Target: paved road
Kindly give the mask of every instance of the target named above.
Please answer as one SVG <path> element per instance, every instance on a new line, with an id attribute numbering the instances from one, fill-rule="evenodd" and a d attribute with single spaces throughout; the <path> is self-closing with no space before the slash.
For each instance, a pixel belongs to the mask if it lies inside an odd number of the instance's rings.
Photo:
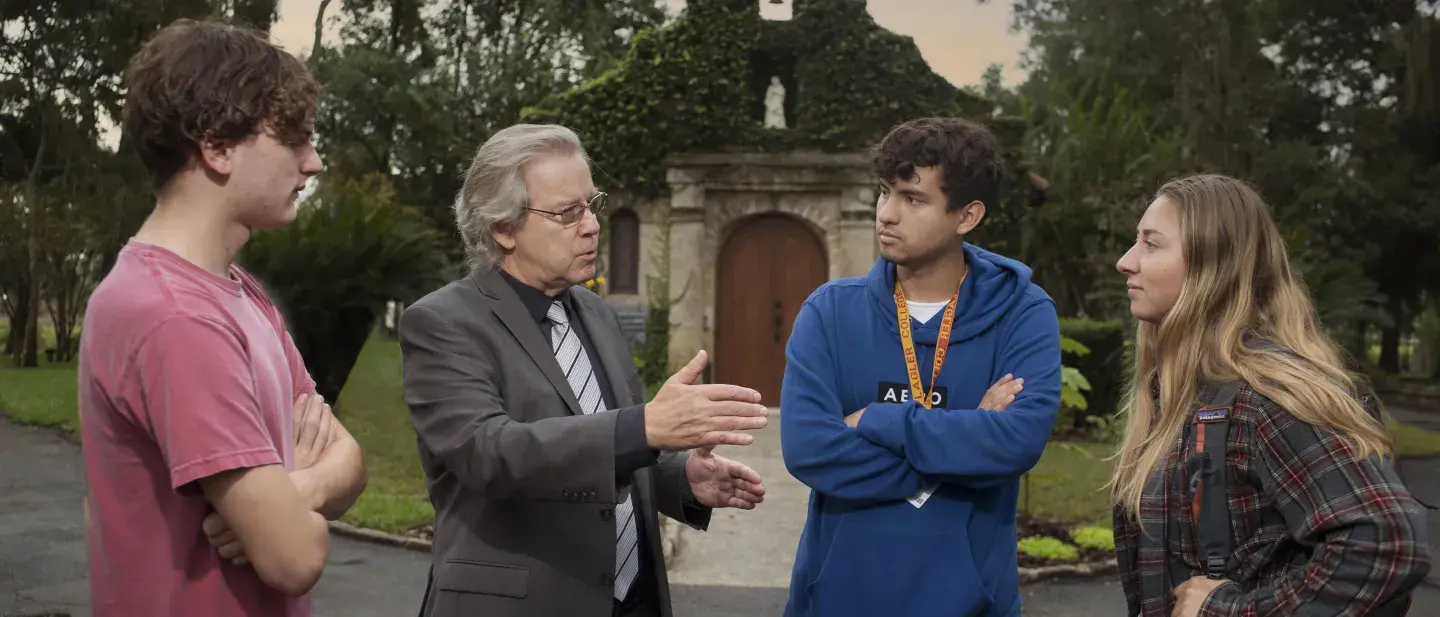
<path id="1" fill-rule="evenodd" d="M 51 431 L 18 427 L 0 418 L 0 617 L 46 615 L 89 615 L 84 539 L 80 509 L 83 480 L 79 447 Z M 389 617 L 413 615 L 424 587 L 425 554 L 336 537 L 324 579 L 313 592 L 318 617 Z M 786 592 L 782 587 L 704 579 L 708 572 L 701 557 L 709 553 L 707 544 L 689 544 L 674 590 L 676 617 L 723 617 L 780 616 Z M 1026 617 L 1071 617 L 1124 614 L 1123 602 L 1117 585 L 1108 577 L 1096 580 L 1054 581 L 1024 587 Z M 1417 495 L 1431 503 L 1440 504 L 1440 459 L 1407 462 L 1404 471 Z M 757 564 L 771 563 L 767 571 L 789 560 L 794 543 L 793 539 L 772 543 L 763 554 L 748 557 Z M 1430 584 L 1420 590 L 1416 606 L 1440 606 L 1440 572 L 1434 573 Z M 1429 527 L 1433 543 L 1440 539 L 1440 515 L 1432 515 Z M 1440 429 L 1440 416 L 1406 416 L 1400 418 L 1433 423 Z M 764 520 L 736 521 L 724 527 L 761 526 Z M 734 562 L 731 572 L 746 569 L 740 562 Z M 762 451 L 756 451 L 757 460 L 767 460 Z"/>
<path id="2" fill-rule="evenodd" d="M 78 447 L 53 431 L 19 427 L 0 418 L 0 617 L 43 615 L 89 615 L 84 536 L 80 507 L 83 490 L 83 471 Z M 313 593 L 317 617 L 390 617 L 414 615 L 424 588 L 427 556 L 422 553 L 335 537 L 325 576 Z M 726 617 L 779 616 L 783 610 L 786 589 L 770 586 L 681 584 L 674 585 L 675 617 Z M 1027 615 L 1066 617 L 1094 614 L 1117 614 L 1121 609 L 1117 587 L 1091 582 L 1080 584 L 1041 584 L 1027 587 Z M 772 557 L 788 561 L 793 539 L 771 547 Z M 692 554 L 692 566 L 699 560 Z"/>

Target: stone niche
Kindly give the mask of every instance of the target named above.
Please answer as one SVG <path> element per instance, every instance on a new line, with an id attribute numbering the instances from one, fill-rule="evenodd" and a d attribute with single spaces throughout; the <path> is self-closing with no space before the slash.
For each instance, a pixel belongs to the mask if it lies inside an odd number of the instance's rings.
<path id="1" fill-rule="evenodd" d="M 671 297 L 680 299 L 671 309 L 670 370 L 678 368 L 703 347 L 712 355 L 711 367 L 735 383 L 747 380 L 735 372 L 743 355 L 746 364 L 761 364 L 757 379 L 779 378 L 783 364 L 783 345 L 800 302 L 827 279 L 865 275 L 878 255 L 873 233 L 876 186 L 866 154 L 804 152 L 750 153 L 690 153 L 671 156 L 667 161 L 670 195 L 650 200 L 621 199 L 620 209 L 631 208 L 639 218 L 639 286 L 632 294 L 610 294 L 608 299 L 627 323 L 626 330 L 642 329 L 650 282 L 664 264 L 657 254 L 667 226 L 670 241 L 668 271 Z M 774 330 L 773 336 L 742 336 L 756 329 Z M 729 327 L 726 341 L 716 341 L 718 320 L 722 331 Z M 732 273 L 722 281 L 722 271 L 729 267 Z"/>

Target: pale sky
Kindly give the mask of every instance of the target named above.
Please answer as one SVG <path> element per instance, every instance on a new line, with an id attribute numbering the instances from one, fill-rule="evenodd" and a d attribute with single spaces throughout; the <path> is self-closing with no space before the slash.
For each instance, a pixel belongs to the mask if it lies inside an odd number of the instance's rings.
<path id="1" fill-rule="evenodd" d="M 879 25 L 894 32 L 912 37 L 927 61 L 936 72 L 958 86 L 977 84 L 989 63 L 1001 63 L 1004 67 L 1004 81 L 1007 86 L 1014 86 L 1024 74 L 1017 65 L 1025 41 L 1024 37 L 1010 32 L 1010 2 L 1006 0 L 990 0 L 982 6 L 975 0 L 868 0 L 869 10 Z M 279 20 L 272 27 L 273 36 L 288 50 L 299 55 L 307 54 L 312 42 L 315 17 L 321 0 L 279 0 Z M 771 6 L 767 0 L 755 0 L 762 3 L 762 16 L 788 18 L 790 10 L 789 0 L 779 7 Z M 685 5 L 684 0 L 664 0 L 674 14 Z M 327 11 L 327 21 L 339 12 L 340 2 L 332 1 Z"/>

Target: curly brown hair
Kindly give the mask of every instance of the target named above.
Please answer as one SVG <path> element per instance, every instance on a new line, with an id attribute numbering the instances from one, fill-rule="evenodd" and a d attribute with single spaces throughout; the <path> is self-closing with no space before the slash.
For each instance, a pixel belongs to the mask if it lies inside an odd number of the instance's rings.
<path id="1" fill-rule="evenodd" d="M 939 167 L 941 187 L 947 197 L 947 211 L 952 212 L 974 201 L 980 201 L 988 208 L 997 207 L 1006 170 L 1000 147 L 994 134 L 979 123 L 961 118 L 936 117 L 911 120 L 896 126 L 872 151 L 874 172 L 883 182 L 892 183 L 899 179 L 915 181 L 917 167 Z"/>
<path id="2" fill-rule="evenodd" d="M 128 87 L 121 121 L 124 140 L 135 148 L 157 190 L 169 183 L 187 164 L 202 142 L 221 147 L 235 146 L 267 130 L 284 143 L 299 145 L 311 139 L 320 89 L 303 62 L 270 42 L 267 33 L 222 23 L 181 19 L 158 31 L 130 60 L 126 76 Z"/>

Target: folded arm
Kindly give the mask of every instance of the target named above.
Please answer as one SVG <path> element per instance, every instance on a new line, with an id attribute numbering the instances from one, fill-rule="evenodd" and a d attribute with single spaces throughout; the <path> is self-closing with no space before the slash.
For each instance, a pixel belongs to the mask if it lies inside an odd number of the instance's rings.
<path id="1" fill-rule="evenodd" d="M 1303 423 L 1284 411 L 1263 415 L 1257 424 L 1254 440 L 1260 451 L 1263 495 L 1278 509 L 1296 544 L 1314 548 L 1305 566 L 1293 568 L 1270 583 L 1245 593 L 1232 583 L 1215 588 L 1201 608 L 1201 616 L 1292 614 L 1367 614 L 1394 598 L 1409 592 L 1428 575 L 1432 561 L 1425 514 L 1388 465 L 1375 458 L 1360 459 L 1351 445 L 1333 430 Z"/>
<path id="2" fill-rule="evenodd" d="M 367 485 L 368 477 L 359 445 L 336 418 L 332 423 L 332 435 L 317 461 L 309 467 L 290 472 L 290 477 L 311 509 L 331 520 L 339 519 L 356 501 Z"/>
<path id="3" fill-rule="evenodd" d="M 1061 368 L 1058 321 L 1053 304 L 1047 300 L 1030 304 L 1019 317 L 1002 344 L 999 370 L 1024 379 L 1024 389 L 1002 413 L 980 409 L 927 409 L 914 402 L 869 404 L 861 417 L 856 431 L 860 436 L 904 458 L 919 474 L 939 480 L 974 487 L 984 487 L 1018 478 L 1037 464 L 1051 433 L 1060 402 Z"/>
<path id="4" fill-rule="evenodd" d="M 290 472 L 290 476 L 305 501 L 312 510 L 331 520 L 339 519 L 353 505 L 368 484 L 368 475 L 359 445 L 337 419 L 327 411 L 325 421 L 329 428 L 329 441 L 321 445 L 320 454 L 314 462 Z M 296 396 L 316 396 L 315 384 L 293 339 L 284 327 L 284 319 L 276 309 L 275 315 L 284 341 L 286 355 L 295 386 Z M 305 421 L 318 425 L 322 422 L 318 415 Z M 297 425 L 296 440 L 300 440 L 304 431 Z M 310 430 L 319 430 L 314 425 Z M 299 408 L 292 412 L 299 414 Z"/>
<path id="5" fill-rule="evenodd" d="M 312 511 L 287 474 L 278 447 L 268 427 L 268 418 L 279 417 L 281 410 L 262 410 L 254 391 L 255 378 L 246 347 L 236 326 L 208 317 L 183 314 L 172 317 L 149 334 L 133 365 L 146 403 L 136 420 L 152 434 L 169 468 L 172 487 L 181 493 L 202 493 L 240 541 L 262 582 L 293 597 L 304 594 L 319 580 L 329 551 L 328 529 L 322 516 Z"/>
<path id="6" fill-rule="evenodd" d="M 819 312 L 808 300 L 797 315 L 786 349 L 786 365 L 781 394 L 781 427 L 782 453 L 788 471 L 796 478 L 819 493 L 848 500 L 881 501 L 905 499 L 919 491 L 924 483 L 920 474 L 901 456 L 866 439 L 845 424 L 844 419 L 848 412 L 842 407 L 831 340 Z"/>
<path id="7" fill-rule="evenodd" d="M 405 397 L 417 435 L 424 447 L 442 461 L 461 483 L 492 498 L 550 501 L 617 503 L 615 433 L 619 413 L 608 412 L 547 418 L 525 424 L 509 419 L 497 380 L 500 362 L 480 341 L 465 335 L 449 321 L 426 306 L 414 305 L 403 313 L 399 326 Z"/>
<path id="8" fill-rule="evenodd" d="M 329 537 L 326 522 L 321 514 L 307 509 L 305 501 L 282 467 L 278 464 L 225 471 L 199 480 L 205 496 L 244 547 L 246 557 L 264 583 L 291 596 L 306 594 L 319 580 L 328 555 Z"/>

